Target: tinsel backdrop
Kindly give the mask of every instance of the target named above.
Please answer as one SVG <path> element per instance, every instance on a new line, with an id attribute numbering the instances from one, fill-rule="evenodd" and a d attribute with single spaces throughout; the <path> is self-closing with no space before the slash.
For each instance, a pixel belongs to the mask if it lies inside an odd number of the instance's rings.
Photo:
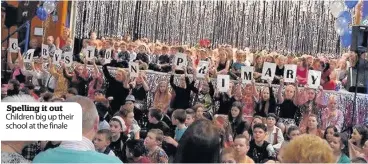
<path id="1" fill-rule="evenodd" d="M 136 37 L 146 37 L 150 39 L 172 44 L 185 44 L 194 45 L 201 39 L 206 38 L 210 39 L 214 45 L 221 44 L 230 44 L 239 48 L 250 47 L 255 50 L 276 50 L 283 53 L 306 53 L 315 55 L 318 53 L 324 53 L 335 56 L 345 49 L 340 48 L 339 38 L 334 29 L 334 18 L 330 12 L 329 7 L 330 2 L 326 1 L 305 0 L 301 1 L 273 1 L 269 0 L 259 1 L 187 1 L 175 0 L 177 1 L 81 1 L 77 2 L 77 17 L 76 38 L 87 38 L 90 31 L 96 31 L 99 37 L 114 37 L 121 36 L 127 33 Z"/>

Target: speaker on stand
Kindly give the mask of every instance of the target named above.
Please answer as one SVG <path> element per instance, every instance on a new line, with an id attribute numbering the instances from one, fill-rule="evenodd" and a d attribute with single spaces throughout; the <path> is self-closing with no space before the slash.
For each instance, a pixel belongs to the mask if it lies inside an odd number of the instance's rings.
<path id="1" fill-rule="evenodd" d="M 353 26 L 352 29 L 352 43 L 349 49 L 357 54 L 357 61 L 355 65 L 350 68 L 348 76 L 348 88 L 349 92 L 354 92 L 353 110 L 351 119 L 353 124 L 349 126 L 348 129 L 352 129 L 356 121 L 354 119 L 355 114 L 357 111 L 357 93 L 367 93 L 368 77 L 368 62 L 365 55 L 368 51 L 368 26 Z"/>

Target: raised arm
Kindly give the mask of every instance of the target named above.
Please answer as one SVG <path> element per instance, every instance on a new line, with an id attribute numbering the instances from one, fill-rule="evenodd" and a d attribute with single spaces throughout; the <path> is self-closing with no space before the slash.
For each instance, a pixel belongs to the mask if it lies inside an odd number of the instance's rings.
<path id="1" fill-rule="evenodd" d="M 63 63 L 62 62 L 63 76 L 70 81 L 72 80 L 72 75 L 69 74 L 66 70 L 65 64 Z"/>
<path id="2" fill-rule="evenodd" d="M 298 105 L 298 96 L 299 92 L 298 85 L 298 80 L 296 80 L 296 82 L 294 84 L 295 88 L 295 92 L 293 100 L 293 103 L 296 105 Z"/>
<path id="3" fill-rule="evenodd" d="M 325 94 L 322 86 L 319 87 L 319 92 L 316 97 L 316 104 L 321 107 L 325 107 L 327 106 L 325 102 L 324 103 L 324 98 Z"/>
<path id="4" fill-rule="evenodd" d="M 257 102 L 259 101 L 259 94 L 256 88 L 255 81 L 256 80 L 252 79 L 252 90 L 254 101 Z"/>
<path id="5" fill-rule="evenodd" d="M 142 78 L 142 83 L 143 87 L 146 92 L 150 90 L 150 88 L 147 82 L 147 77 L 146 76 L 142 74 L 141 76 Z"/>
<path id="6" fill-rule="evenodd" d="M 104 75 L 106 79 L 106 80 L 110 81 L 115 80 L 114 77 L 112 77 L 107 68 L 107 66 L 110 64 L 105 64 L 102 66 L 102 70 Z"/>
<path id="7" fill-rule="evenodd" d="M 282 93 L 284 85 L 284 80 L 282 79 L 280 79 L 280 83 L 278 91 L 277 98 L 278 104 L 282 104 L 284 100 Z"/>
<path id="8" fill-rule="evenodd" d="M 7 62 L 8 66 L 11 70 L 14 69 L 15 65 L 13 63 L 11 53 L 8 49 L 7 56 Z"/>

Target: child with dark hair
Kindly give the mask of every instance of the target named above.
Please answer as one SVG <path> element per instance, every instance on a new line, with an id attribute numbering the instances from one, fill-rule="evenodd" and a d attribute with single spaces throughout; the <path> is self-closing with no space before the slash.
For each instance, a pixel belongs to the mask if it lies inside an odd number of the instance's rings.
<path id="1" fill-rule="evenodd" d="M 109 129 L 103 129 L 98 131 L 93 141 L 96 151 L 107 155 L 114 156 L 115 156 L 114 152 L 109 148 L 109 146 L 112 140 L 112 135 Z"/>
<path id="2" fill-rule="evenodd" d="M 144 155 L 148 152 L 147 151 L 145 147 L 144 142 L 143 140 L 129 140 L 126 142 L 126 146 L 128 150 L 126 154 L 127 154 L 128 157 L 127 157 L 130 162 L 135 163 L 151 163 L 150 159 Z"/>
<path id="3" fill-rule="evenodd" d="M 250 148 L 247 154 L 247 155 L 253 159 L 255 163 L 263 163 L 268 161 L 269 160 L 273 160 L 275 157 L 275 151 L 272 145 L 266 141 L 265 140 L 266 136 L 267 128 L 264 124 L 255 124 L 253 127 L 253 140 L 249 143 Z"/>
<path id="4" fill-rule="evenodd" d="M 186 112 L 186 119 L 185 124 L 188 128 L 195 120 L 195 111 L 193 109 L 189 108 L 185 110 Z"/>
<path id="5" fill-rule="evenodd" d="M 347 144 L 347 138 L 346 138 L 339 133 L 335 132 L 331 138 L 329 143 L 333 151 L 333 153 L 337 160 L 337 163 L 349 163 L 351 162 L 349 158 L 343 151 L 344 149 L 345 151 L 347 147 L 346 142 Z"/>
<path id="6" fill-rule="evenodd" d="M 185 125 L 186 117 L 186 111 L 182 109 L 178 109 L 174 111 L 172 115 L 172 124 L 175 125 L 176 125 L 175 134 L 174 140 L 179 141 L 181 138 L 183 134 L 187 128 Z"/>
<path id="7" fill-rule="evenodd" d="M 166 123 L 161 120 L 163 116 L 162 113 L 159 109 L 153 109 L 155 108 L 151 109 L 150 110 L 148 114 L 148 118 L 149 124 L 147 126 L 147 130 L 154 129 L 159 129 L 163 131 L 165 136 L 172 136 L 172 133 L 170 128 Z"/>

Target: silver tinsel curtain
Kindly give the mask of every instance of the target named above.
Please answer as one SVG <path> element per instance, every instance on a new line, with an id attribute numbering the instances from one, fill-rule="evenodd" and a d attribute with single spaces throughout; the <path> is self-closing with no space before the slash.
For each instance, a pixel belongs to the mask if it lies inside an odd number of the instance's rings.
<path id="1" fill-rule="evenodd" d="M 272 1 L 270 0 L 258 1 L 153 1 L 81 1 L 77 2 L 77 19 L 76 38 L 87 38 L 89 31 L 96 31 L 99 36 L 114 37 L 121 36 L 127 33 L 135 37 L 146 37 L 150 39 L 172 44 L 184 44 L 193 45 L 197 44 L 199 40 L 206 38 L 211 40 L 214 45 L 227 43 L 240 48 L 249 47 L 255 50 L 275 50 L 284 53 L 305 53 L 312 54 L 323 53 L 330 54 L 334 56 L 340 53 L 339 38 L 334 29 L 334 22 L 335 18 L 329 13 L 329 1 L 323 1 L 308 0 L 298 1 Z"/>

